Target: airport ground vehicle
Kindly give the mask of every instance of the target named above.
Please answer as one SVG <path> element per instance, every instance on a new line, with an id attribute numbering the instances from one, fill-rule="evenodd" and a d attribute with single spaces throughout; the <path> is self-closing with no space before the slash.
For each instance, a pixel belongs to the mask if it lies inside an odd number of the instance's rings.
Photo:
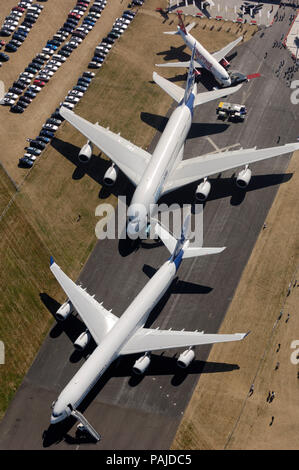
<path id="1" fill-rule="evenodd" d="M 240 121 L 244 121 L 247 113 L 247 109 L 244 105 L 236 104 L 225 102 L 220 102 L 216 110 L 217 115 L 220 119 L 224 119 Z"/>

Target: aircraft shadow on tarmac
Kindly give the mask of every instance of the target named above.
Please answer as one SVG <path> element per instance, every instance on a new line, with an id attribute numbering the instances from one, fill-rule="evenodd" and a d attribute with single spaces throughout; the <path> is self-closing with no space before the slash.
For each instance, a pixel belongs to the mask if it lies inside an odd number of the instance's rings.
<path id="1" fill-rule="evenodd" d="M 189 139 L 211 135 L 221 133 L 226 131 L 230 127 L 229 124 L 219 123 L 197 123 L 193 122 L 191 126 L 187 139 Z M 168 122 L 169 118 L 164 116 L 149 113 L 145 112 L 141 112 L 140 116 L 142 121 L 155 129 L 161 133 L 163 132 Z"/>

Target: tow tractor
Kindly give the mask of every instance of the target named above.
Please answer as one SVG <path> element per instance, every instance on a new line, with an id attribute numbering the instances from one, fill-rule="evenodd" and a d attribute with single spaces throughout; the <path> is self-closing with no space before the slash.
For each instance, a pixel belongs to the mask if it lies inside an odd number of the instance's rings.
<path id="1" fill-rule="evenodd" d="M 228 120 L 244 121 L 247 113 L 247 108 L 243 105 L 224 102 L 220 102 L 216 110 L 217 115 L 220 119 L 224 119 L 228 118 Z"/>

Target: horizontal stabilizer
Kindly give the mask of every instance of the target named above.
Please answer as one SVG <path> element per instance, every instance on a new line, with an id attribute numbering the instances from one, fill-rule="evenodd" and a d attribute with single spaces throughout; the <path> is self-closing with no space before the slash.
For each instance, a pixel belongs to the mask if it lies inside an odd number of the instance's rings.
<path id="1" fill-rule="evenodd" d="M 177 35 L 180 33 L 177 31 L 166 31 L 168 32 L 163 32 L 164 34 L 171 35 Z"/>
<path id="2" fill-rule="evenodd" d="M 221 252 L 225 250 L 225 247 L 216 248 L 202 247 L 190 247 L 186 249 L 184 249 L 183 259 L 194 257 L 204 256 L 221 253 Z"/>
<path id="3" fill-rule="evenodd" d="M 239 91 L 242 86 L 242 84 L 238 84 L 240 85 L 220 89 L 201 93 L 198 93 L 195 98 L 194 106 L 198 106 L 198 105 L 206 103 L 213 100 L 219 99 L 226 96 L 230 95 L 238 91 Z"/>
<path id="4" fill-rule="evenodd" d="M 173 100 L 177 101 L 179 103 L 181 102 L 184 96 L 185 91 L 180 87 L 176 85 L 168 80 L 162 77 L 155 72 L 153 72 L 153 79 L 165 92 L 171 96 Z"/>
<path id="5" fill-rule="evenodd" d="M 140 353 L 150 351 L 193 346 L 217 343 L 237 341 L 243 340 L 247 335 L 249 333 L 221 334 L 206 334 L 203 332 L 179 331 L 151 329 L 142 328 L 135 333 L 124 346 L 120 352 L 120 355 Z"/>

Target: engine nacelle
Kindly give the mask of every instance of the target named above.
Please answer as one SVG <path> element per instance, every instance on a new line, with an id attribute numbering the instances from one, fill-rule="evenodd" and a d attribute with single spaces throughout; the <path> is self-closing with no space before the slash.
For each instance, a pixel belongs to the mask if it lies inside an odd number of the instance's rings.
<path id="1" fill-rule="evenodd" d="M 138 375 L 142 375 L 148 367 L 150 363 L 151 360 L 149 355 L 147 352 L 145 355 L 141 357 L 137 360 L 136 361 L 133 366 L 133 372 Z"/>
<path id="2" fill-rule="evenodd" d="M 195 357 L 195 353 L 193 349 L 187 349 L 189 350 L 185 350 L 182 354 L 181 353 L 177 361 L 177 365 L 182 368 L 187 368 L 194 359 Z"/>
<path id="3" fill-rule="evenodd" d="M 220 63 L 224 68 L 228 68 L 230 66 L 230 62 L 228 61 L 224 58 L 220 61 Z"/>
<path id="4" fill-rule="evenodd" d="M 69 301 L 68 301 L 61 305 L 61 307 L 57 310 L 56 314 L 56 318 L 60 321 L 63 321 L 73 312 L 74 308 L 71 302 Z"/>
<path id="5" fill-rule="evenodd" d="M 118 174 L 119 170 L 117 166 L 114 164 L 112 164 L 108 169 L 105 174 L 103 180 L 104 184 L 107 186 L 111 186 L 115 184 Z"/>
<path id="6" fill-rule="evenodd" d="M 205 178 L 203 182 L 200 184 L 198 186 L 196 190 L 196 200 L 200 202 L 204 202 L 207 198 L 210 192 L 211 188 L 211 183 Z"/>
<path id="7" fill-rule="evenodd" d="M 91 335 L 89 331 L 87 329 L 85 332 L 81 333 L 74 343 L 75 350 L 76 349 L 80 351 L 84 350 L 88 344 L 91 338 Z"/>
<path id="8" fill-rule="evenodd" d="M 78 155 L 78 158 L 81 163 L 87 163 L 91 158 L 93 150 L 92 143 L 89 141 L 87 141 L 87 142 L 81 149 Z"/>
<path id="9" fill-rule="evenodd" d="M 239 188 L 243 189 L 243 188 L 247 187 L 251 179 L 252 173 L 252 171 L 246 166 L 244 170 L 240 171 L 236 179 L 236 184 Z"/>

